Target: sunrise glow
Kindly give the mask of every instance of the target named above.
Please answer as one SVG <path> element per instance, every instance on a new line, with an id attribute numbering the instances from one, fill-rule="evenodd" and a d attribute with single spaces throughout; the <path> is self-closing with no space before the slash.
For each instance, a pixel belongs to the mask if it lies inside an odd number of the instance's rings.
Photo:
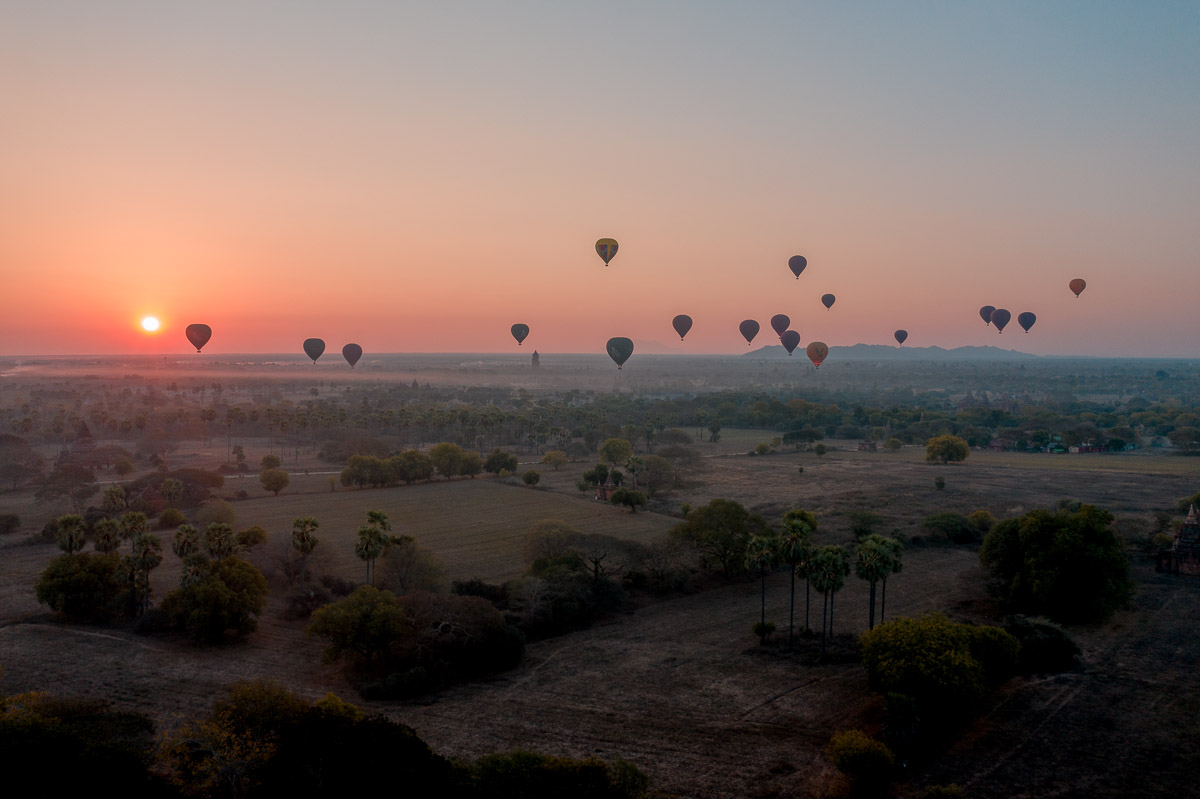
<path id="1" fill-rule="evenodd" d="M 157 332 L 160 327 L 160 323 L 158 319 L 152 316 L 148 316 L 142 319 L 141 324 L 143 330 L 150 333 Z"/>

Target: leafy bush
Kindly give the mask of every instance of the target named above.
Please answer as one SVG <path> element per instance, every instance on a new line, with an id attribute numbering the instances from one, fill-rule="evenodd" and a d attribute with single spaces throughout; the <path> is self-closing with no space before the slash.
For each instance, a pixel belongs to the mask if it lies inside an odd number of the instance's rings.
<path id="1" fill-rule="evenodd" d="M 1019 672 L 1027 674 L 1046 673 L 1057 673 L 1075 668 L 1081 651 L 1068 633 L 1060 627 L 1049 620 L 1018 615 L 1010 618 L 1005 629 L 1020 642 L 1018 665 Z"/>
<path id="2" fill-rule="evenodd" d="M 981 534 L 986 534 L 996 524 L 997 520 L 993 514 L 986 510 L 979 509 L 968 514 L 966 518 Z"/>
<path id="3" fill-rule="evenodd" d="M 0 514 L 0 535 L 11 534 L 20 528 L 20 518 L 15 514 Z"/>
<path id="4" fill-rule="evenodd" d="M 490 755 L 479 759 L 469 771 L 469 781 L 474 795 L 482 799 L 507 799 L 512 796 L 527 799 L 559 799 L 563 797 L 577 797 L 581 799 L 635 799 L 644 793 L 648 780 L 636 768 L 624 761 L 611 767 L 596 759 L 577 760 L 564 757 L 555 757 L 524 751 Z"/>
<path id="5" fill-rule="evenodd" d="M 75 622 L 102 622 L 123 613 L 128 603 L 127 589 L 128 581 L 121 573 L 120 558 L 114 553 L 104 554 L 90 553 L 63 554 L 54 559 L 42 573 L 35 587 L 35 593 L 39 602 L 47 605 L 64 620 Z"/>
<path id="6" fill-rule="evenodd" d="M 257 629 L 257 617 L 262 613 L 267 595 L 267 583 L 261 572 L 253 564 L 231 556 L 209 565 L 209 572 L 196 582 L 173 591 L 164 598 L 162 608 L 170 619 L 172 627 L 188 632 L 199 643 L 210 644 L 221 643 L 229 630 L 237 638 L 242 638 Z"/>
<path id="7" fill-rule="evenodd" d="M 847 730 L 834 734 L 824 751 L 825 755 L 836 768 L 850 778 L 860 792 L 869 786 L 881 787 L 890 781 L 890 773 L 895 764 L 895 758 L 891 751 L 885 744 L 872 738 L 860 730 Z"/>
<path id="8" fill-rule="evenodd" d="M 186 523 L 186 518 L 182 512 L 174 508 L 166 508 L 161 514 L 156 525 L 158 529 L 163 530 L 176 528 L 180 525 Z"/>
<path id="9" fill-rule="evenodd" d="M 958 544 L 969 544 L 978 542 L 981 538 L 980 530 L 965 516 L 961 514 L 947 511 L 934 514 L 928 517 L 923 521 L 922 525 L 928 532 L 929 541 Z"/>

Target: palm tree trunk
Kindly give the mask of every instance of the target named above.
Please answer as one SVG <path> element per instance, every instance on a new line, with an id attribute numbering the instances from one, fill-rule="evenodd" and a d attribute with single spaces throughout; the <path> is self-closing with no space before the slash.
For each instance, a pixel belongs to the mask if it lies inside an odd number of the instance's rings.
<path id="1" fill-rule="evenodd" d="M 823 603 L 822 608 L 823 612 L 822 641 L 822 654 L 824 655 L 826 648 L 827 611 L 828 605 L 827 599 L 829 595 L 828 591 L 823 592 Z"/>
<path id="2" fill-rule="evenodd" d="M 807 632 L 811 630 L 810 623 L 810 582 L 806 575 L 806 592 L 805 631 Z"/>
<path id="3" fill-rule="evenodd" d="M 886 598 L 886 586 L 887 578 L 885 574 L 882 581 L 882 588 L 881 605 L 880 620 L 881 624 L 883 623 L 885 618 Z"/>
<path id="4" fill-rule="evenodd" d="M 794 616 L 795 584 L 795 573 L 794 568 L 790 569 L 791 575 L 790 601 L 789 606 L 789 625 L 788 646 L 791 647 L 793 642 Z"/>
<path id="5" fill-rule="evenodd" d="M 869 601 L 870 605 L 869 616 L 869 629 L 873 629 L 874 624 L 875 612 L 876 581 L 872 580 L 870 584 Z"/>
<path id="6" fill-rule="evenodd" d="M 765 579 L 766 573 L 765 570 L 760 572 L 760 611 L 761 609 L 760 623 L 765 624 Z"/>
<path id="7" fill-rule="evenodd" d="M 834 600 L 836 592 L 831 590 L 829 597 L 829 636 L 832 640 L 833 632 L 834 610 Z"/>

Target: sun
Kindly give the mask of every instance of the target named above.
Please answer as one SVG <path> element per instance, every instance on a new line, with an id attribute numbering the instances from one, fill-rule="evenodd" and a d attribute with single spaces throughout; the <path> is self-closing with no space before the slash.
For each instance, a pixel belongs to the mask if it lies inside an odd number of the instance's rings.
<path id="1" fill-rule="evenodd" d="M 160 326 L 159 320 L 155 317 L 151 316 L 147 316 L 141 320 L 141 327 L 147 332 L 156 332 Z"/>

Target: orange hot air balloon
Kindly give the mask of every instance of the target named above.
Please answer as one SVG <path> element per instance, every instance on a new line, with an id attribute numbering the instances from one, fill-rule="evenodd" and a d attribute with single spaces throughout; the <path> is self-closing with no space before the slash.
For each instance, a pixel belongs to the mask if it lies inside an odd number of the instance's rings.
<path id="1" fill-rule="evenodd" d="M 1086 281 L 1081 278 L 1074 278 L 1069 283 L 1069 287 L 1078 299 L 1079 296 L 1086 287 Z"/>
<path id="2" fill-rule="evenodd" d="M 739 330 L 747 342 L 748 347 L 759 331 L 761 327 L 757 321 L 748 319 L 741 322 L 739 326 Z"/>
<path id="3" fill-rule="evenodd" d="M 597 241 L 595 246 L 597 252 L 607 266 L 611 260 L 616 255 L 618 248 L 618 243 L 615 239 L 609 238 L 602 238 Z"/>
<path id="4" fill-rule="evenodd" d="M 672 321 L 673 328 L 680 337 L 682 342 L 693 325 L 693 320 L 689 315 L 681 314 L 674 317 Z"/>
<path id="5" fill-rule="evenodd" d="M 797 280 L 807 265 L 807 261 L 805 257 L 800 255 L 795 255 L 790 258 L 788 262 L 789 268 L 796 278 Z"/>
<path id="6" fill-rule="evenodd" d="M 187 326 L 185 333 L 186 337 L 191 344 L 196 347 L 198 354 L 202 349 L 210 339 L 212 334 L 211 327 L 206 324 L 192 324 Z"/>
<path id="7" fill-rule="evenodd" d="M 806 353 L 817 369 L 827 357 L 829 352 L 829 348 L 824 342 L 814 341 L 809 344 L 806 349 Z"/>

